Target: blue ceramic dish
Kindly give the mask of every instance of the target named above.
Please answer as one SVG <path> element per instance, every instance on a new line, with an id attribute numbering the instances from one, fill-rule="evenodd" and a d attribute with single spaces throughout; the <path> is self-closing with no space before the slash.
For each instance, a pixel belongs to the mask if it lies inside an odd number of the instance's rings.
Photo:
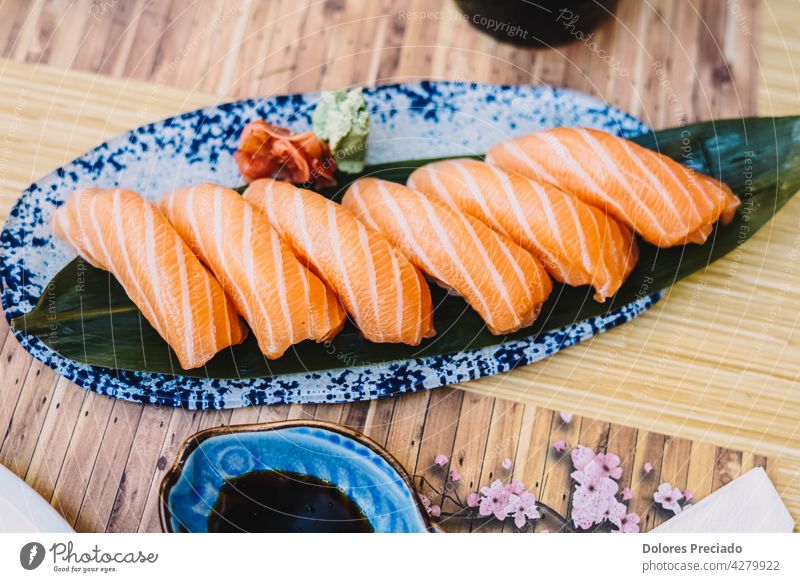
<path id="1" fill-rule="evenodd" d="M 299 131 L 310 128 L 310 114 L 320 97 L 315 93 L 234 102 L 192 112 L 137 128 L 109 141 L 37 181 L 21 194 L 0 234 L 0 275 L 2 304 L 8 321 L 31 310 L 50 279 L 75 256 L 66 245 L 54 238 L 50 224 L 54 212 L 76 188 L 126 186 L 153 201 L 177 186 L 205 181 L 234 186 L 242 180 L 232 156 L 241 130 L 248 121 L 259 118 Z M 372 399 L 454 384 L 502 373 L 539 361 L 561 350 L 631 320 L 652 306 L 661 295 L 655 293 L 625 305 L 616 305 L 608 313 L 530 338 L 462 352 L 326 370 L 243 379 L 220 379 L 178 376 L 95 367 L 62 357 L 37 338 L 16 329 L 13 334 L 31 354 L 74 383 L 101 394 L 136 402 L 204 409 L 220 409 L 263 404 L 347 402 Z M 369 140 L 369 164 L 418 158 L 482 153 L 501 140 L 555 126 L 581 126 L 595 128 L 628 138 L 647 131 L 646 125 L 632 116 L 579 92 L 536 86 L 504 86 L 447 82 L 423 81 L 364 90 L 373 122 Z"/>
<path id="2" fill-rule="evenodd" d="M 213 428 L 193 435 L 184 444 L 175 464 L 162 481 L 160 511 L 162 527 L 165 532 L 207 532 L 209 516 L 225 481 L 253 471 L 271 470 L 309 475 L 333 484 L 353 500 L 369 520 L 375 532 L 386 533 L 428 532 L 434 530 L 413 488 L 410 478 L 401 465 L 390 454 L 368 438 L 340 425 L 314 421 L 287 421 L 277 423 Z"/>

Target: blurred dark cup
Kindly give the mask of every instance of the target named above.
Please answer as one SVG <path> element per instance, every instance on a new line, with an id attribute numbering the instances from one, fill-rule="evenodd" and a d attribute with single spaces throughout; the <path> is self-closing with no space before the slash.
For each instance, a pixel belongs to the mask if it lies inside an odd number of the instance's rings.
<path id="1" fill-rule="evenodd" d="M 584 38 L 599 26 L 603 21 L 611 16 L 617 4 L 616 0 L 455 0 L 472 25 L 502 42 L 525 46 L 535 47 L 559 45 Z"/>

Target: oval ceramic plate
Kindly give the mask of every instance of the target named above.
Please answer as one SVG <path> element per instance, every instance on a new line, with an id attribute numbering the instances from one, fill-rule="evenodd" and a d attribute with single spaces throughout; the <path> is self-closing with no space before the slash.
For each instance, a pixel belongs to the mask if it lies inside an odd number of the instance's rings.
<path id="1" fill-rule="evenodd" d="M 2 251 L 2 303 L 8 320 L 31 310 L 50 279 L 75 255 L 53 238 L 49 224 L 54 211 L 76 188 L 125 186 L 153 200 L 174 187 L 206 181 L 234 186 L 242 181 L 232 157 L 243 125 L 256 117 L 299 131 L 308 128 L 317 93 L 236 102 L 199 110 L 138 128 L 104 144 L 31 185 L 19 198 L 0 236 Z M 31 354 L 77 384 L 97 392 L 127 400 L 193 408 L 228 408 L 261 404 L 335 402 L 363 400 L 462 382 L 507 371 L 539 360 L 633 318 L 649 308 L 660 295 L 650 295 L 600 316 L 531 338 L 464 352 L 368 365 L 250 379 L 211 379 L 126 371 L 84 365 L 60 356 L 36 338 L 16 329 L 13 333 Z M 628 138 L 648 130 L 638 119 L 587 96 L 571 91 L 529 86 L 500 86 L 426 81 L 365 90 L 373 121 L 368 160 L 370 164 L 418 158 L 482 153 L 502 139 L 555 126 L 576 125 L 597 128 Z"/>
<path id="2" fill-rule="evenodd" d="M 207 532 L 209 519 L 220 491 L 226 481 L 254 471 L 272 470 L 312 476 L 334 485 L 354 501 L 368 519 L 376 533 L 421 533 L 430 531 L 432 527 L 405 470 L 390 454 L 368 438 L 345 427 L 325 422 L 286 421 L 277 423 L 212 428 L 193 435 L 185 442 L 175 464 L 162 481 L 160 493 L 160 514 L 163 530 L 169 532 Z"/>

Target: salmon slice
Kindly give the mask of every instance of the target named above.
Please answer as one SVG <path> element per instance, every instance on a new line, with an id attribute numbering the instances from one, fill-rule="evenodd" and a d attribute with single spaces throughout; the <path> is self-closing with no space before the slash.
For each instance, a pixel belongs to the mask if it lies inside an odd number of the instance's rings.
<path id="1" fill-rule="evenodd" d="M 665 156 L 629 141 L 598 130 L 577 128 L 554 128 L 498 144 L 489 150 L 486 161 L 500 167 L 555 186 L 604 211 L 634 230 L 650 243 L 662 247 L 705 242 L 717 220 L 726 225 L 733 217 L 740 202 L 725 183 L 695 171 Z"/>
<path id="2" fill-rule="evenodd" d="M 541 263 L 529 253 L 509 239 L 495 232 L 473 217 L 460 213 L 430 197 L 401 185 L 373 178 L 364 178 L 354 183 L 345 194 L 342 205 L 350 210 L 365 224 L 381 232 L 413 263 L 440 283 L 461 295 L 481 316 L 492 333 L 499 335 L 513 332 L 529 325 L 534 321 L 552 288 L 552 283 Z"/>
<path id="3" fill-rule="evenodd" d="M 246 337 L 247 331 L 219 284 L 199 261 L 161 212 L 137 193 L 125 190 L 86 189 L 77 191 L 55 213 L 53 223 L 54 232 L 92 265 L 112 273 L 147 320 L 174 350 L 183 370 L 201 367 L 223 348 L 240 343 Z"/>
<path id="4" fill-rule="evenodd" d="M 407 182 L 409 187 L 439 199 L 454 209 L 470 215 L 514 241 L 542 261 L 555 280 L 574 286 L 591 285 L 596 289 L 595 299 L 601 302 L 616 292 L 634 267 L 639 252 L 631 231 L 608 217 L 601 211 L 556 188 L 475 160 L 459 159 L 428 164 L 413 172 Z"/>
<path id="5" fill-rule="evenodd" d="M 375 342 L 402 343 L 418 345 L 422 339 L 434 335 L 430 290 L 421 273 L 377 231 L 367 227 L 346 208 L 310 190 L 298 188 L 287 182 L 263 179 L 251 183 L 244 196 L 246 200 L 265 213 L 272 225 L 297 254 L 308 262 L 311 269 L 336 292 L 366 339 Z"/>
<path id="6" fill-rule="evenodd" d="M 257 211 L 233 190 L 211 184 L 202 184 L 173 191 L 161 198 L 160 206 L 169 220 L 189 246 L 211 270 L 255 334 L 260 349 L 268 359 L 278 358 L 292 345 L 307 339 L 327 341 L 342 329 L 345 315 L 337 297 L 320 279 L 302 265 L 263 214 Z"/>

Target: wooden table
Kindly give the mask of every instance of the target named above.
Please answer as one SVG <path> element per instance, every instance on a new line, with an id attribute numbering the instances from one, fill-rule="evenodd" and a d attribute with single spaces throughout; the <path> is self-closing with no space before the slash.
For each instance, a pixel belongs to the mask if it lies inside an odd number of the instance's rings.
<path id="1" fill-rule="evenodd" d="M 386 444 L 409 469 L 431 475 L 430 458 L 438 451 L 451 451 L 473 483 L 485 482 L 506 456 L 516 458 L 515 476 L 542 478 L 540 450 L 557 434 L 599 446 L 611 439 L 621 450 L 659 450 L 662 474 L 707 491 L 749 466 L 766 463 L 781 494 L 796 519 L 800 517 L 800 343 L 798 333 L 800 273 L 800 199 L 792 201 L 771 224 L 745 245 L 742 252 L 675 286 L 649 315 L 539 364 L 502 376 L 422 395 L 341 406 L 302 406 L 199 412 L 140 406 L 85 393 L 30 358 L 0 322 L 0 461 L 25 478 L 81 530 L 146 531 L 158 529 L 156 486 L 183 439 L 198 429 L 223 424 L 310 416 L 347 422 Z M 414 0 L 146 1 L 52 0 L 4 2 L 0 11 L 0 215 L 5 216 L 17 194 L 31 181 L 112 135 L 166 115 L 231 99 L 429 77 L 507 83 L 540 83 L 581 89 L 662 127 L 703 119 L 746 115 L 797 113 L 800 32 L 796 23 L 797 1 L 720 0 L 621 2 L 615 17 L 594 34 L 594 41 L 620 64 L 614 70 L 581 42 L 551 51 L 520 50 L 483 36 L 456 17 L 454 3 Z M 588 416 L 569 427 L 558 426 L 550 410 L 568 410 Z M 648 454 L 632 460 L 634 478 Z"/>

